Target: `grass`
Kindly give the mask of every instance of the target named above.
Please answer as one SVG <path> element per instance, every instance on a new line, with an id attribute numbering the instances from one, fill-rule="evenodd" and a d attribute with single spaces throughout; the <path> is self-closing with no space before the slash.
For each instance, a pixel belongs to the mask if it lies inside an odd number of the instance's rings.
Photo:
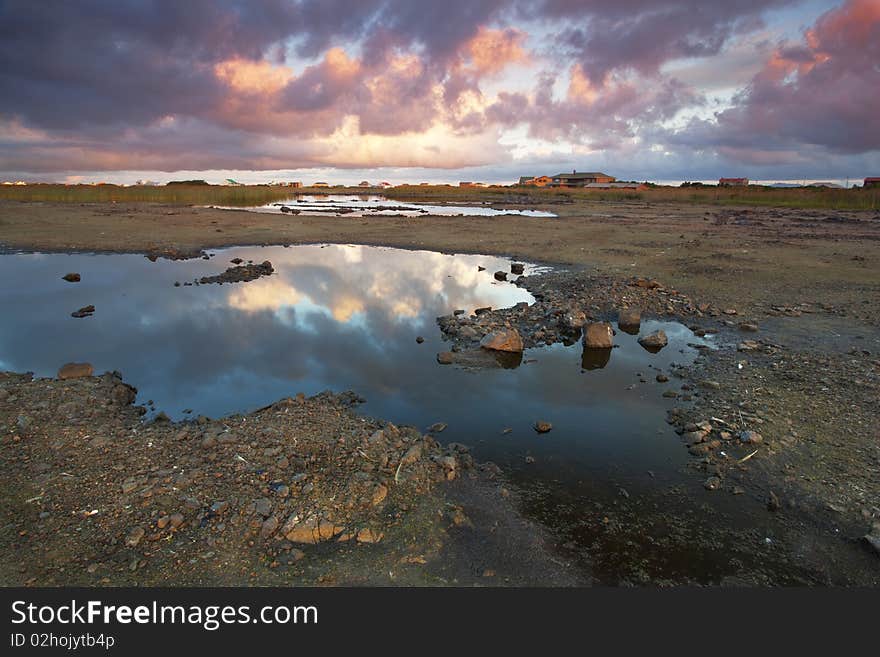
<path id="1" fill-rule="evenodd" d="M 447 186 L 408 186 L 389 189 L 383 192 L 386 196 L 400 200 L 458 201 L 530 204 L 572 203 L 580 201 L 670 203 L 824 209 L 835 210 L 880 210 L 880 189 L 846 189 L 812 188 L 787 189 L 753 186 L 744 188 L 692 187 L 656 187 L 638 191 L 617 190 L 550 189 L 544 188 L 510 187 L 463 188 Z"/>
<path id="2" fill-rule="evenodd" d="M 511 187 L 463 188 L 442 185 L 428 186 L 404 186 L 382 190 L 365 190 L 361 188 L 294 188 L 263 185 L 241 186 L 191 185 L 182 184 L 166 186 L 68 185 L 37 184 L 18 186 L 0 186 L 0 199 L 65 203 L 148 202 L 171 204 L 249 206 L 259 205 L 306 193 L 358 193 L 381 194 L 390 198 L 406 201 L 430 201 L 500 203 L 533 205 L 567 203 L 581 201 L 697 204 L 850 210 L 880 210 L 880 189 L 835 189 L 819 188 L 785 189 L 751 186 L 744 188 L 690 187 L 686 188 L 658 187 L 638 191 L 616 190 L 590 190 Z"/>
<path id="3" fill-rule="evenodd" d="M 167 186 L 134 186 L 128 187 L 113 185 L 67 185 L 38 184 L 18 186 L 0 186 L 0 199 L 62 203 L 150 202 L 168 204 L 250 206 L 259 205 L 288 198 L 297 191 L 286 187 L 254 186 L 223 186 L 178 184 Z"/>

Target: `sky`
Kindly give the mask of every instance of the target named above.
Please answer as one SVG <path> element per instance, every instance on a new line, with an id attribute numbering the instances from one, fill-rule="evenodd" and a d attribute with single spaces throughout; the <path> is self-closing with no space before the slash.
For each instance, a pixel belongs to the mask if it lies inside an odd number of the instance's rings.
<path id="1" fill-rule="evenodd" d="M 332 182 L 511 182 L 522 176 L 573 170 L 606 172 L 622 180 L 679 181 L 745 176 L 755 180 L 853 180 L 880 175 L 880 0 L 442 0 L 81 0 L 75 3 L 0 0 L 0 179 L 71 182 L 234 178 L 243 182 L 295 180 Z"/>

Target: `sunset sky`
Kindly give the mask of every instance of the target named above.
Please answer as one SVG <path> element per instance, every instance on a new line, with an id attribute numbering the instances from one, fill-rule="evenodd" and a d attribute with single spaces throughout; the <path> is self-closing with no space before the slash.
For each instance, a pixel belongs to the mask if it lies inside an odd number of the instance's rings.
<path id="1" fill-rule="evenodd" d="M 576 170 L 603 170 L 622 179 L 675 180 L 744 176 L 757 180 L 861 178 L 880 175 L 880 0 L 615 0 L 448 0 L 433 2 L 412 0 L 116 1 L 47 2 L 0 0 L 0 179 L 127 182 L 192 177 L 260 182 L 274 179 L 355 183 L 362 179 L 401 182 L 477 180 L 506 183 L 521 175 Z"/>

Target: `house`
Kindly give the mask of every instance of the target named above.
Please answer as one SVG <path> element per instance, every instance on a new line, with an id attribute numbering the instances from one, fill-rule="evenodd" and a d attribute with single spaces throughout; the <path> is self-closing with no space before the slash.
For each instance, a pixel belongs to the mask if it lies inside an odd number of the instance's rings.
<path id="1" fill-rule="evenodd" d="M 386 181 L 381 181 L 378 186 L 381 188 L 388 188 L 392 187 L 391 183 Z"/>
<path id="2" fill-rule="evenodd" d="M 283 182 L 279 183 L 279 186 L 289 187 L 296 188 L 301 188 L 304 184 L 300 181 L 289 181 L 287 182 Z"/>
<path id="3" fill-rule="evenodd" d="M 363 180 L 365 181 L 361 181 L 358 185 L 360 187 L 366 187 L 364 188 L 372 187 L 371 183 L 367 182 L 369 181 Z"/>
<path id="4" fill-rule="evenodd" d="M 549 184 L 553 187 L 580 188 L 588 184 L 614 182 L 616 178 L 600 172 L 578 172 L 575 170 L 570 173 L 560 173 L 553 176 Z"/>
<path id="5" fill-rule="evenodd" d="M 719 178 L 718 186 L 724 187 L 725 186 L 749 186 L 749 178 Z"/>
<path id="6" fill-rule="evenodd" d="M 328 182 L 320 181 L 318 182 L 313 183 L 312 187 L 320 187 L 325 188 L 330 186 Z"/>
<path id="7" fill-rule="evenodd" d="M 464 181 L 466 182 L 461 182 L 459 183 L 459 187 L 484 187 L 488 186 L 484 183 L 480 182 L 476 182 Z"/>
<path id="8" fill-rule="evenodd" d="M 880 177 L 865 177 L 863 187 L 866 188 L 871 188 L 880 187 Z"/>
<path id="9" fill-rule="evenodd" d="M 647 189 L 647 185 L 643 183 L 631 182 L 611 182 L 603 183 L 589 183 L 583 186 L 587 189 L 613 189 L 636 190 L 642 190 Z"/>
<path id="10" fill-rule="evenodd" d="M 518 184 L 522 186 L 532 186 L 543 187 L 547 186 L 551 184 L 552 180 L 549 176 L 542 176 L 532 177 L 521 177 Z"/>

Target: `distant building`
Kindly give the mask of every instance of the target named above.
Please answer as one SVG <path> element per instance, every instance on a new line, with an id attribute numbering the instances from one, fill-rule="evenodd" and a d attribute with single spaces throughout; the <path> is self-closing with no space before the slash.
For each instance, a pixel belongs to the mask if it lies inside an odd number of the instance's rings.
<path id="1" fill-rule="evenodd" d="M 243 184 L 233 179 L 226 179 L 225 181 L 225 185 L 230 186 L 243 186 Z"/>
<path id="2" fill-rule="evenodd" d="M 459 182 L 459 187 L 487 187 L 486 183 L 478 182 L 467 181 Z"/>
<path id="3" fill-rule="evenodd" d="M 312 187 L 320 187 L 325 188 L 330 186 L 329 183 L 323 181 L 320 181 L 313 183 Z"/>
<path id="4" fill-rule="evenodd" d="M 544 187 L 550 185 L 552 181 L 551 177 L 547 176 L 539 176 L 535 177 L 521 177 L 518 184 L 522 186 L 531 186 Z"/>
<path id="5" fill-rule="evenodd" d="M 720 178 L 718 184 L 720 186 L 749 186 L 749 178 Z"/>
<path id="6" fill-rule="evenodd" d="M 301 188 L 304 184 L 300 181 L 289 181 L 277 183 L 278 186 L 287 187 L 297 188 Z"/>
<path id="7" fill-rule="evenodd" d="M 358 185 L 360 187 L 372 187 L 371 183 L 367 182 L 369 181 L 363 180 L 365 181 L 361 181 Z"/>
<path id="8" fill-rule="evenodd" d="M 826 188 L 837 189 L 841 189 L 844 187 L 839 184 L 831 182 L 816 182 L 808 184 L 808 187 Z"/>
<path id="9" fill-rule="evenodd" d="M 579 188 L 589 184 L 614 182 L 616 178 L 600 172 L 578 172 L 575 170 L 570 173 L 560 173 L 553 176 L 549 184 L 553 187 Z"/>
<path id="10" fill-rule="evenodd" d="M 869 188 L 880 187 L 880 177 L 866 177 L 863 184 L 864 188 Z"/>
<path id="11" fill-rule="evenodd" d="M 145 179 L 141 179 L 134 182 L 135 186 L 157 186 L 159 183 L 149 180 Z"/>
<path id="12" fill-rule="evenodd" d="M 378 186 L 382 188 L 388 188 L 392 187 L 391 183 L 390 183 L 386 181 L 381 181 Z"/>

